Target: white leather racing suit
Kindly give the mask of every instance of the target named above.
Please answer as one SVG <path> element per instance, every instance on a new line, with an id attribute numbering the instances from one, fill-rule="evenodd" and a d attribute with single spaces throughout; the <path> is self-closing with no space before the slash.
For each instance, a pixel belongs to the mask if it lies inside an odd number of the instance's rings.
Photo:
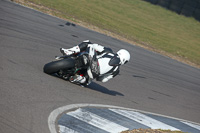
<path id="1" fill-rule="evenodd" d="M 110 48 L 107 48 L 102 46 L 98 44 L 93 44 L 88 40 L 89 41 L 85 41 L 78 45 L 80 52 L 85 51 L 87 51 L 89 54 L 89 58 L 92 58 L 92 61 L 89 68 L 88 69 L 87 73 L 90 79 L 96 79 L 97 81 L 106 82 L 114 77 L 118 74 L 119 74 L 120 60 L 116 53 L 115 55 Z M 88 80 L 88 84 L 90 81 L 91 80 Z"/>

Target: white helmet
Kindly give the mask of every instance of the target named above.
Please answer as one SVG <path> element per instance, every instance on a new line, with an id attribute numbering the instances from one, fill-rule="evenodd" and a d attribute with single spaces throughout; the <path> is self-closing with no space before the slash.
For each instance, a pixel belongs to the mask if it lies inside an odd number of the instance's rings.
<path id="1" fill-rule="evenodd" d="M 126 64 L 130 59 L 130 54 L 127 50 L 123 49 L 122 49 L 117 52 L 117 53 L 120 59 L 120 61 L 121 65 Z"/>

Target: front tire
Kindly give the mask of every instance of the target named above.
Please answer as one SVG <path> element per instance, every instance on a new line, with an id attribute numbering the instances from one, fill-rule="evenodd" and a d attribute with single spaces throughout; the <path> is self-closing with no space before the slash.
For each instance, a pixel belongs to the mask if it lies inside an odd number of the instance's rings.
<path id="1" fill-rule="evenodd" d="M 75 60 L 74 60 L 70 58 L 69 58 L 67 59 L 66 59 L 55 61 L 45 64 L 43 69 L 44 73 L 51 74 L 57 73 L 60 69 L 61 70 L 72 68 L 75 67 Z"/>

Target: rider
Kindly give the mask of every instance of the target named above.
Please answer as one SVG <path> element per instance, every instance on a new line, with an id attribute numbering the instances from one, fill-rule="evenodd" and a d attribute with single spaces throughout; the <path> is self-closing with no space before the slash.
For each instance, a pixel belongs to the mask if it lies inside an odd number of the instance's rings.
<path id="1" fill-rule="evenodd" d="M 119 50 L 116 55 L 110 48 L 104 47 L 98 44 L 94 44 L 92 43 L 88 40 L 87 40 L 85 41 L 84 41 L 78 45 L 69 49 L 60 48 L 61 53 L 64 55 L 69 55 L 86 51 L 89 53 L 89 58 L 91 61 L 91 56 L 93 57 L 92 59 L 92 63 L 90 63 L 90 66 L 88 70 L 87 69 L 87 73 L 74 76 L 70 78 L 70 81 L 73 82 L 83 84 L 87 84 L 87 85 L 92 82 L 91 81 L 92 79 L 96 79 L 97 81 L 106 82 L 112 78 L 119 74 L 119 70 L 120 66 L 127 63 L 130 59 L 130 55 L 128 51 L 124 49 Z M 85 59 L 84 57 L 83 61 Z M 84 61 L 87 62 L 87 60 Z"/>

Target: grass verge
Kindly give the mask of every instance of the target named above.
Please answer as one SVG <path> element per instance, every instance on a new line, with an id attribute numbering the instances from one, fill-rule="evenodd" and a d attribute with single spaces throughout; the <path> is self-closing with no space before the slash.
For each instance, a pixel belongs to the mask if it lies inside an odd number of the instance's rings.
<path id="1" fill-rule="evenodd" d="M 94 0 L 31 0 L 12 0 L 14 1 L 58 17 L 72 21 L 81 25 L 101 32 L 136 45 L 138 45 L 171 57 L 175 59 L 200 68 L 200 23 L 194 19 L 179 15 L 173 12 L 160 7 L 141 0 L 102 0 L 100 1 Z"/>

